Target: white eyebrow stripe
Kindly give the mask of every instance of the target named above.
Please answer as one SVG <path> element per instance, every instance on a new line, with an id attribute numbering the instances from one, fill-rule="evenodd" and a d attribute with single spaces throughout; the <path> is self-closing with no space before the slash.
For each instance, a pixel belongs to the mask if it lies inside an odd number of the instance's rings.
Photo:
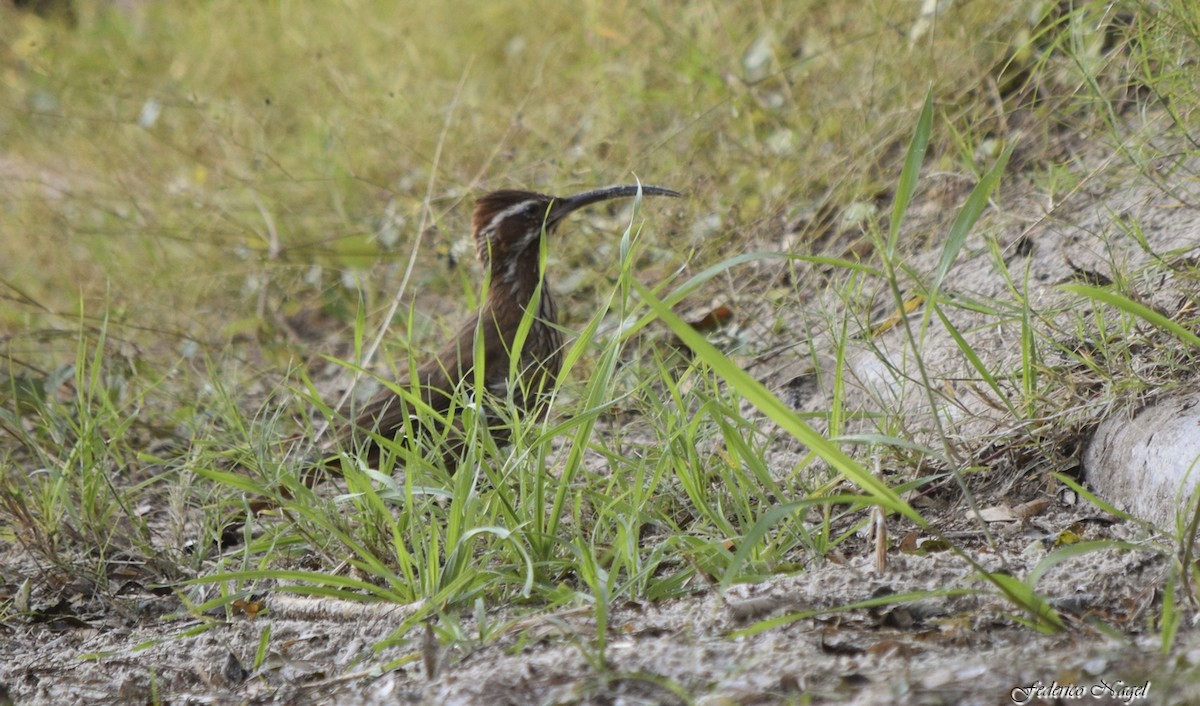
<path id="1" fill-rule="evenodd" d="M 528 199 L 512 205 L 496 213 L 481 232 L 489 236 L 499 224 L 505 219 L 519 213 L 539 201 L 535 199 Z"/>

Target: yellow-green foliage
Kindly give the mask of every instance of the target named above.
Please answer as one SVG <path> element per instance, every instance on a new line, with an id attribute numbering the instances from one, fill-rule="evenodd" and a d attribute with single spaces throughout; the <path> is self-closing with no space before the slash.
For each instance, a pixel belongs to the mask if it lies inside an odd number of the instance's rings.
<path id="1" fill-rule="evenodd" d="M 649 246 L 667 273 L 685 259 L 740 251 L 755 234 L 820 203 L 875 198 L 891 175 L 927 86 L 962 131 L 984 133 L 997 127 L 988 87 L 1037 28 L 1045 3 L 954 3 L 928 25 L 915 2 L 540 2 L 536 3 L 248 2 L 205 2 L 84 4 L 73 29 L 0 7 L 3 109 L 0 113 L 0 232 L 4 253 L 3 280 L 49 310 L 74 316 L 109 309 L 116 321 L 223 342 L 261 314 L 329 288 L 343 292 L 342 270 L 363 273 L 372 263 L 405 261 L 415 241 L 428 186 L 435 236 L 424 243 L 416 283 L 422 291 L 454 293 L 470 282 L 446 266 L 452 254 L 462 259 L 471 199 L 486 188 L 519 187 L 561 192 L 637 178 L 686 190 L 693 200 L 672 239 Z M 581 241 L 554 248 L 563 268 L 598 269 L 613 244 Z M 36 305 L 0 308 L 0 333 L 14 333 L 45 322 Z M 365 282 L 367 296 L 389 295 L 399 278 L 380 275 Z"/>

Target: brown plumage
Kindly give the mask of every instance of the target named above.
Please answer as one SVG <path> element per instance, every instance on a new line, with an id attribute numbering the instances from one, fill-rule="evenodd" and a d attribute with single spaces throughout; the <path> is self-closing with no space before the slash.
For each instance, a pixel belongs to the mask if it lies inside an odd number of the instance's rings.
<path id="1" fill-rule="evenodd" d="M 476 378 L 476 337 L 481 334 L 485 361 L 481 377 L 488 393 L 503 400 L 508 394 L 513 343 L 527 308 L 534 305 L 536 313 L 515 367 L 518 383 L 511 393 L 516 409 L 536 419 L 545 414 L 547 395 L 553 388 L 562 363 L 563 338 L 557 327 L 555 304 L 542 275 L 539 256 L 543 234 L 551 233 L 571 213 L 592 203 L 637 195 L 638 186 L 615 186 L 561 198 L 532 192 L 509 190 L 490 192 L 476 203 L 473 222 L 477 255 L 490 276 L 485 304 L 439 352 L 417 369 L 416 388 L 409 379 L 396 383 L 399 388 L 412 390 L 427 405 L 441 415 L 463 404 L 451 405 L 456 392 L 472 394 Z M 418 417 L 410 413 L 407 401 L 386 388 L 360 409 L 346 415 L 351 421 L 334 434 L 333 441 L 339 448 L 352 449 L 357 444 L 367 444 L 371 462 L 377 462 L 379 450 L 370 433 L 393 439 L 404 432 L 407 423 L 415 427 Z M 453 440 L 459 427 L 452 419 L 448 442 L 442 451 L 447 468 L 454 471 L 463 451 L 461 441 Z M 659 187 L 641 186 L 643 195 L 680 196 L 677 192 Z M 493 414 L 487 415 L 495 432 L 504 435 Z M 424 430 L 441 439 L 447 430 Z"/>

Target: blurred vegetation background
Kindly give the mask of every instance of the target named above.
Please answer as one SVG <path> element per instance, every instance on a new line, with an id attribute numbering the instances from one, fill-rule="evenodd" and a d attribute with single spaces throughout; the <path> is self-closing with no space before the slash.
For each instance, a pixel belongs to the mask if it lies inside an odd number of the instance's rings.
<path id="1" fill-rule="evenodd" d="M 134 356 L 155 356 L 157 364 L 247 338 L 272 346 L 317 321 L 351 321 L 359 293 L 377 316 L 416 245 L 418 310 L 450 321 L 470 304 L 476 288 L 468 243 L 471 200 L 486 190 L 510 186 L 559 193 L 638 179 L 687 191 L 688 201 L 671 212 L 673 226 L 647 247 L 646 281 L 763 245 L 806 248 L 804 229 L 884 203 L 923 96 L 931 86 L 939 112 L 932 169 L 971 175 L 1007 141 L 1020 137 L 1026 159 L 1049 159 L 1070 112 L 1046 121 L 1047 105 L 1080 99 L 1081 76 L 1064 63 L 1059 75 L 1043 66 L 1063 40 L 1091 44 L 1081 55 L 1104 59 L 1106 5 L 1064 16 L 1053 2 L 959 3 L 692 2 L 473 3 L 470 7 L 361 0 L 251 3 L 220 1 L 79 3 L 68 22 L 0 5 L 0 58 L 4 109 L 0 119 L 1 337 L 13 361 L 52 369 L 57 354 L 74 358 L 74 334 L 57 353 L 46 343 L 60 332 L 103 319 Z M 583 237 L 556 243 L 551 253 L 556 278 L 586 308 L 590 278 L 606 276 L 616 244 Z M 415 329 L 437 340 L 446 330 L 425 322 Z"/>

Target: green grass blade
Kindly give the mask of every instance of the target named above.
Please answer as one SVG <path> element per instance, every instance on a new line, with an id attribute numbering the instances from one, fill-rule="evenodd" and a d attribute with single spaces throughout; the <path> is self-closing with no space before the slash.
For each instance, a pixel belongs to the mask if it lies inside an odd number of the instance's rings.
<path id="1" fill-rule="evenodd" d="M 643 285 L 635 281 L 633 285 L 649 306 L 675 333 L 691 349 L 740 394 L 787 432 L 804 444 L 853 483 L 871 495 L 881 506 L 905 516 L 922 526 L 926 525 L 925 519 L 888 486 L 802 420 L 781 400 L 715 348 L 700 334 L 671 311 L 667 305 L 658 299 Z"/>
<path id="2" fill-rule="evenodd" d="M 932 87 L 926 93 L 916 127 L 908 149 L 897 185 L 889 227 L 889 232 L 886 257 L 890 260 L 894 258 L 899 240 L 900 228 L 916 190 L 920 171 L 926 154 L 932 128 L 932 116 L 933 106 Z"/>
<path id="3" fill-rule="evenodd" d="M 965 204 L 959 211 L 952 225 L 941 254 L 935 276 L 930 288 L 930 298 L 934 299 L 943 281 L 956 260 L 968 236 L 984 210 L 1006 167 L 1015 143 L 1006 147 L 997 160 L 974 187 Z"/>
<path id="4" fill-rule="evenodd" d="M 1152 309 L 1109 290 L 1089 285 L 1077 284 L 1060 285 L 1060 289 L 1089 298 L 1119 309 L 1140 318 L 1157 327 L 1171 333 L 1181 341 L 1193 347 L 1200 348 L 1200 337 L 1184 327 Z"/>

